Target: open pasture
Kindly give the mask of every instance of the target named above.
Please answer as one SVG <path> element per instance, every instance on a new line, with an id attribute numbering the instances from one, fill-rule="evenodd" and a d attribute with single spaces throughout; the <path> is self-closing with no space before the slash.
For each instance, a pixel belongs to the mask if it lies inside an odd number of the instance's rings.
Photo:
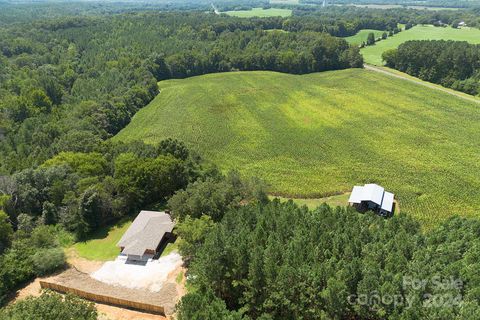
<path id="1" fill-rule="evenodd" d="M 154 144 L 168 137 L 178 138 L 224 170 L 235 168 L 245 175 L 259 176 L 270 184 L 272 193 L 289 197 L 304 197 L 319 198 L 350 191 L 353 185 L 370 182 L 379 184 L 396 194 L 403 212 L 415 216 L 427 227 L 434 225 L 454 214 L 469 216 L 480 215 L 480 129 L 480 109 L 478 104 L 464 100 L 446 93 L 372 71 L 356 69 L 303 75 L 293 75 L 270 72 L 237 72 L 207 75 L 181 80 L 170 80 L 159 83 L 161 92 L 150 104 L 135 115 L 131 123 L 113 139 L 126 141 L 139 139 Z"/>
<path id="2" fill-rule="evenodd" d="M 349 43 L 355 45 L 359 45 L 363 42 L 367 42 L 368 34 L 373 32 L 375 36 L 375 38 L 377 38 L 381 37 L 384 31 L 371 29 L 364 29 L 362 30 L 361 30 L 356 34 L 352 36 L 343 38 Z"/>
<path id="3" fill-rule="evenodd" d="M 377 65 L 382 65 L 381 54 L 387 50 L 396 48 L 403 43 L 410 40 L 445 40 L 466 41 L 475 44 L 480 43 L 480 30 L 478 29 L 465 27 L 465 28 L 456 29 L 449 27 L 436 27 L 429 25 L 419 25 L 407 30 L 399 33 L 393 36 L 379 42 L 372 46 L 368 46 L 362 49 L 361 52 L 366 63 Z"/>
<path id="4" fill-rule="evenodd" d="M 259 8 L 254 8 L 251 10 L 247 10 L 229 11 L 221 12 L 231 16 L 244 18 L 259 17 L 286 17 L 291 16 L 292 12 L 293 11 L 289 9 L 271 8 L 267 9 Z"/>

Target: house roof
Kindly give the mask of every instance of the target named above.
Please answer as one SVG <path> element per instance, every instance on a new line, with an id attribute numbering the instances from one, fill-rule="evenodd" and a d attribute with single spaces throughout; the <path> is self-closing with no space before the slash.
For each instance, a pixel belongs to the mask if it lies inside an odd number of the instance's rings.
<path id="1" fill-rule="evenodd" d="M 354 203 L 358 204 L 364 201 L 370 201 L 380 206 L 382 210 L 385 210 L 391 212 L 393 207 L 394 194 L 385 191 L 384 188 L 376 184 L 367 184 L 363 186 L 353 186 L 352 192 L 348 201 L 350 203 Z"/>
<path id="2" fill-rule="evenodd" d="M 144 254 L 146 250 L 156 250 L 161 241 L 166 233 L 172 231 L 175 224 L 169 215 L 163 212 L 147 211 L 141 211 L 132 224 L 122 237 L 116 246 L 124 247 L 122 253 L 129 255 L 136 255 L 140 256 Z"/>

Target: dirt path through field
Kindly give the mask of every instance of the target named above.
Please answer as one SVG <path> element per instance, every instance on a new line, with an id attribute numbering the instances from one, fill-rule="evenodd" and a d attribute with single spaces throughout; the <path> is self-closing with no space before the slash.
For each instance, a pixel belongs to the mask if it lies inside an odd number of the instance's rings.
<path id="1" fill-rule="evenodd" d="M 364 67 L 367 70 L 377 72 L 393 77 L 405 80 L 422 86 L 441 91 L 451 95 L 453 95 L 462 99 L 480 104 L 480 100 L 472 96 L 467 95 L 460 92 L 456 92 L 452 89 L 444 88 L 439 85 L 423 81 L 417 78 L 408 76 L 401 73 L 398 73 L 391 71 L 387 68 L 383 68 L 371 65 L 365 64 Z"/>

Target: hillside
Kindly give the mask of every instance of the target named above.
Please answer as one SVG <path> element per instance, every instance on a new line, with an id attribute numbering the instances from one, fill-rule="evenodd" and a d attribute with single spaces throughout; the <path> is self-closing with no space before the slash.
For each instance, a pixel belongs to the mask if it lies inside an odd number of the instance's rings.
<path id="1" fill-rule="evenodd" d="M 466 28 L 456 29 L 449 27 L 436 27 L 429 25 L 419 25 L 407 30 L 399 33 L 385 40 L 378 42 L 373 46 L 369 46 L 362 49 L 361 52 L 366 63 L 377 65 L 381 65 L 382 63 L 381 54 L 387 50 L 397 48 L 400 44 L 410 40 L 445 40 L 466 41 L 475 44 L 480 43 L 480 30 L 473 28 Z M 359 32 L 361 35 L 362 31 Z"/>
<path id="2" fill-rule="evenodd" d="M 242 173 L 262 177 L 270 183 L 272 192 L 289 196 L 319 196 L 348 191 L 356 183 L 377 182 L 398 195 L 402 211 L 416 216 L 428 227 L 455 213 L 468 216 L 480 211 L 480 164 L 478 160 L 480 111 L 478 105 L 445 93 L 371 71 L 351 69 L 342 71 L 319 73 L 300 76 L 268 72 L 246 72 L 215 74 L 181 80 L 168 80 L 160 83 L 161 92 L 154 101 L 135 115 L 131 123 L 113 139 L 120 140 L 141 139 L 149 143 L 155 143 L 166 137 L 179 138 L 223 169 L 238 168 Z"/>

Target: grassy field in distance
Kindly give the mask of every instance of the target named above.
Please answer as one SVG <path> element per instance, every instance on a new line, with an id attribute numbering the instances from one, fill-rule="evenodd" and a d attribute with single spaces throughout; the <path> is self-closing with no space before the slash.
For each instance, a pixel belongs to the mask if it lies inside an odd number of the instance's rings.
<path id="1" fill-rule="evenodd" d="M 292 12 L 293 11 L 289 9 L 271 8 L 267 9 L 259 8 L 254 8 L 251 10 L 247 10 L 231 11 L 221 12 L 230 16 L 246 18 L 255 17 L 277 17 L 275 16 L 286 17 L 291 16 Z"/>
<path id="2" fill-rule="evenodd" d="M 366 63 L 377 65 L 382 65 L 381 54 L 387 50 L 397 48 L 400 44 L 410 40 L 445 40 L 466 41 L 470 43 L 476 44 L 480 43 L 480 30 L 475 28 L 466 28 L 456 29 L 449 27 L 436 27 L 429 25 L 419 25 L 407 30 L 399 33 L 385 40 L 376 43 L 375 45 L 366 47 L 360 50 Z"/>
<path id="3" fill-rule="evenodd" d="M 375 38 L 381 37 L 384 31 L 371 29 L 365 29 L 361 30 L 355 35 L 349 37 L 345 37 L 344 39 L 351 44 L 358 45 L 359 45 L 363 42 L 366 42 L 369 33 L 373 32 L 375 36 Z"/>
<path id="4" fill-rule="evenodd" d="M 299 0 L 270 0 L 270 4 L 288 4 L 292 5 L 299 4 Z"/>
<path id="5" fill-rule="evenodd" d="M 225 170 L 235 168 L 245 175 L 262 177 L 270 184 L 272 193 L 294 198 L 319 198 L 332 194 L 350 191 L 353 185 L 371 182 L 380 184 L 396 195 L 404 212 L 417 217 L 427 227 L 436 224 L 454 214 L 469 216 L 480 213 L 480 163 L 477 158 L 480 145 L 480 109 L 478 105 L 440 91 L 372 71 L 352 69 L 304 75 L 293 75 L 270 72 L 237 72 L 207 75 L 180 80 L 169 80 L 158 83 L 162 92 L 151 103 L 136 114 L 129 125 L 113 139 L 126 141 L 140 139 L 150 143 L 157 143 L 168 136 L 179 139 Z"/>

